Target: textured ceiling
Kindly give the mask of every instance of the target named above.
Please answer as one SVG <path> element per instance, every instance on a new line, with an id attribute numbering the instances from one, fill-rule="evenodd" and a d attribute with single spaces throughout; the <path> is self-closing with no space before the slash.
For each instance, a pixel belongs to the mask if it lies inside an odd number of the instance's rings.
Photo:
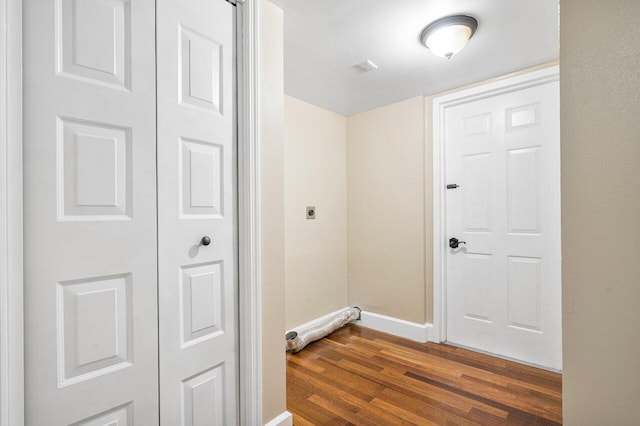
<path id="1" fill-rule="evenodd" d="M 433 94 L 557 59 L 558 55 L 558 0 L 271 0 L 284 9 L 285 49 L 285 92 L 289 95 L 344 115 L 349 115 L 422 94 Z M 419 38 L 422 30 L 427 24 L 440 17 L 459 13 L 470 14 L 479 20 L 478 30 L 465 49 L 449 60 L 434 56 L 421 44 Z M 356 70 L 352 66 L 369 59 L 380 68 L 366 73 Z"/>

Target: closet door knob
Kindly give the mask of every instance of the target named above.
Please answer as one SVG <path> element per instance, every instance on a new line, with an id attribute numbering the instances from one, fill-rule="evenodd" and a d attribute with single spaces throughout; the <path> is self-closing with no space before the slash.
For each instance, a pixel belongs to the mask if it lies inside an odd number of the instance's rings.
<path id="1" fill-rule="evenodd" d="M 200 240 L 201 245 L 206 246 L 210 245 L 211 241 L 211 238 L 208 236 L 204 236 L 203 238 L 202 236 L 201 242 Z"/>

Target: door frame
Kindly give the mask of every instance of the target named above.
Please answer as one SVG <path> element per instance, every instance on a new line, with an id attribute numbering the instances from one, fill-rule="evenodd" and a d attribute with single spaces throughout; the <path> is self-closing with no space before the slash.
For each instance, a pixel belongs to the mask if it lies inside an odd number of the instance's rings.
<path id="1" fill-rule="evenodd" d="M 446 179 L 446 150 L 444 146 L 444 135 L 446 110 L 451 107 L 520 90 L 545 84 L 559 80 L 559 65 L 554 65 L 542 69 L 505 77 L 498 80 L 434 98 L 433 103 L 433 250 L 433 329 L 431 340 L 438 343 L 445 342 L 447 338 L 446 327 L 446 305 L 447 272 L 446 255 L 447 243 Z"/>
<path id="2" fill-rule="evenodd" d="M 259 13 L 258 0 L 238 0 L 236 4 L 237 10 L 237 34 L 236 39 L 237 59 L 238 181 L 238 254 L 239 288 L 238 298 L 239 310 L 239 405 L 241 425 L 262 425 L 262 303 L 260 223 L 260 136 L 258 124 L 260 99 L 259 70 Z"/>
<path id="3" fill-rule="evenodd" d="M 0 120 L 0 193 L 0 378 L 0 426 L 20 426 L 24 423 L 23 277 L 22 237 L 23 233 L 22 130 L 22 0 L 0 0 Z M 239 376 L 240 420 L 243 425 L 262 425 L 261 301 L 260 253 L 260 160 L 258 123 L 260 99 L 258 62 L 259 54 L 258 34 L 259 14 L 258 0 L 237 0 L 237 43 L 238 190 L 238 260 L 239 282 Z"/>
<path id="4" fill-rule="evenodd" d="M 0 171 L 0 254 L 0 426 L 23 425 L 24 371 L 23 364 L 23 319 L 22 274 L 23 270 L 22 255 L 23 216 L 22 211 L 22 0 L 0 0 L 0 30 L 2 34 L 0 41 Z"/>

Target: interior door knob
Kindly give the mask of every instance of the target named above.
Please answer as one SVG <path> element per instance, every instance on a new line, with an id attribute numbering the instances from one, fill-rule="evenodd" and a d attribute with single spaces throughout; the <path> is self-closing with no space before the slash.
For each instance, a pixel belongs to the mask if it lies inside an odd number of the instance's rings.
<path id="1" fill-rule="evenodd" d="M 201 242 L 200 240 L 201 245 L 206 246 L 210 245 L 211 241 L 211 238 L 208 236 L 204 236 L 203 238 L 202 236 Z"/>
<path id="2" fill-rule="evenodd" d="M 460 244 L 466 244 L 466 242 L 465 241 L 461 241 L 454 237 L 453 237 L 449 239 L 449 247 L 455 249 L 457 249 L 458 248 Z"/>

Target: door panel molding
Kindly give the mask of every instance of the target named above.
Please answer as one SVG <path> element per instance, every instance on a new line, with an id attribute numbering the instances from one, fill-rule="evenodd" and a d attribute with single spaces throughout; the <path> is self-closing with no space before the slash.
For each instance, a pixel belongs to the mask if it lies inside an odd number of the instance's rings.
<path id="1" fill-rule="evenodd" d="M 446 182 L 446 164 L 444 138 L 446 109 L 452 107 L 500 95 L 546 84 L 559 80 L 559 66 L 555 65 L 541 70 L 529 72 L 435 98 L 433 100 L 433 332 L 431 336 L 431 341 L 439 343 L 447 340 L 446 329 L 446 274 L 447 266 L 446 262 L 447 236 L 446 185 L 455 182 Z"/>
<path id="2" fill-rule="evenodd" d="M 23 369 L 23 293 L 22 272 L 23 268 L 22 249 L 22 80 L 22 2 L 18 0 L 0 0 L 0 82 L 0 171 L 0 254 L 0 426 L 22 425 L 24 421 L 23 412 L 24 401 Z"/>

